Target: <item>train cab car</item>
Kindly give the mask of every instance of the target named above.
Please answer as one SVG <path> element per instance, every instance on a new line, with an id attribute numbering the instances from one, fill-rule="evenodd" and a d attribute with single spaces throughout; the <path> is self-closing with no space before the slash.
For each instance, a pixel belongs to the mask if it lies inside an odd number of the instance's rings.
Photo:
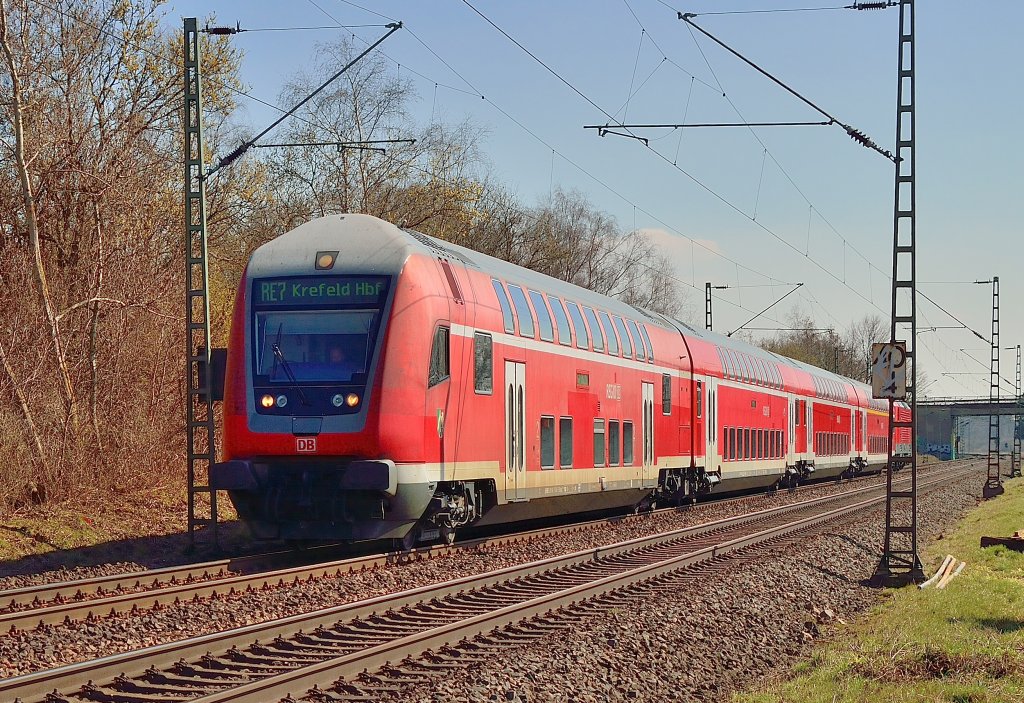
<path id="1" fill-rule="evenodd" d="M 683 340 L 658 326 L 657 320 L 619 301 L 360 214 L 314 219 L 254 251 L 238 290 L 227 363 L 223 459 L 211 468 L 211 485 L 227 490 L 240 516 L 257 537 L 297 539 L 427 539 L 452 535 L 458 527 L 638 505 L 657 483 L 657 462 L 690 463 L 690 445 L 681 445 L 676 416 L 689 413 L 685 395 L 671 395 L 684 376 L 679 369 Z"/>

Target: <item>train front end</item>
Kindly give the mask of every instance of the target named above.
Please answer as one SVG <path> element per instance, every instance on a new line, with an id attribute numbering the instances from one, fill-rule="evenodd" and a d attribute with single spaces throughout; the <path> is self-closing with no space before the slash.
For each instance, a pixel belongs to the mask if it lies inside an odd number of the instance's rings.
<path id="1" fill-rule="evenodd" d="M 395 463 L 382 456 L 379 441 L 381 362 L 392 302 L 405 257 L 396 229 L 369 217 L 349 215 L 322 218 L 305 224 L 255 250 L 238 289 L 229 347 L 225 387 L 223 460 L 211 467 L 211 486 L 228 491 L 235 508 L 257 538 L 366 540 L 400 538 L 423 513 L 432 496 L 432 485 L 399 484 Z"/>

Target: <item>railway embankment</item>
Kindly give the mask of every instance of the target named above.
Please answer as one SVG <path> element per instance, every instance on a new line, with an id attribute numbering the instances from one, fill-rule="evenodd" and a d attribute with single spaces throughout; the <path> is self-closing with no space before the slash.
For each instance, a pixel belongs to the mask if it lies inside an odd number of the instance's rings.
<path id="1" fill-rule="evenodd" d="M 948 553 L 967 564 L 961 573 L 943 588 L 905 588 L 893 593 L 858 621 L 832 630 L 832 635 L 817 645 L 809 659 L 798 664 L 787 673 L 768 680 L 755 691 L 736 696 L 733 703 L 808 703 L 826 700 L 839 703 L 951 701 L 977 703 L 998 703 L 1024 700 L 1024 555 L 999 546 L 981 549 L 981 536 L 1008 536 L 1024 528 L 1024 480 L 1008 481 L 1005 494 L 997 499 L 979 504 L 948 530 L 926 542 L 922 557 L 928 574 L 934 573 Z"/>

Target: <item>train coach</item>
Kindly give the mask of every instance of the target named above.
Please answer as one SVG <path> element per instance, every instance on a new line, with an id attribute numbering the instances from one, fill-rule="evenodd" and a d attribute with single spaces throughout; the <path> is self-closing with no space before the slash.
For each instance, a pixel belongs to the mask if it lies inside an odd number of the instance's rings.
<path id="1" fill-rule="evenodd" d="M 888 406 L 871 398 L 869 386 L 679 321 L 366 215 L 345 214 L 314 219 L 260 247 L 253 253 L 238 288 L 226 365 L 223 460 L 211 466 L 211 485 L 228 492 L 239 514 L 257 538 L 421 541 L 452 538 L 459 527 L 678 501 L 705 492 L 792 486 L 808 477 L 837 476 L 877 468 L 887 461 Z"/>

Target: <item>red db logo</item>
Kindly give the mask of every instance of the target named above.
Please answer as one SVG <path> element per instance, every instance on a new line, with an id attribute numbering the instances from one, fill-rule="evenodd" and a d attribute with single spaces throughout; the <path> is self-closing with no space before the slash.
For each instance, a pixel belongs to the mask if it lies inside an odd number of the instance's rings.
<path id="1" fill-rule="evenodd" d="M 317 450 L 316 441 L 316 437 L 296 437 L 296 451 L 300 453 L 315 453 Z"/>

